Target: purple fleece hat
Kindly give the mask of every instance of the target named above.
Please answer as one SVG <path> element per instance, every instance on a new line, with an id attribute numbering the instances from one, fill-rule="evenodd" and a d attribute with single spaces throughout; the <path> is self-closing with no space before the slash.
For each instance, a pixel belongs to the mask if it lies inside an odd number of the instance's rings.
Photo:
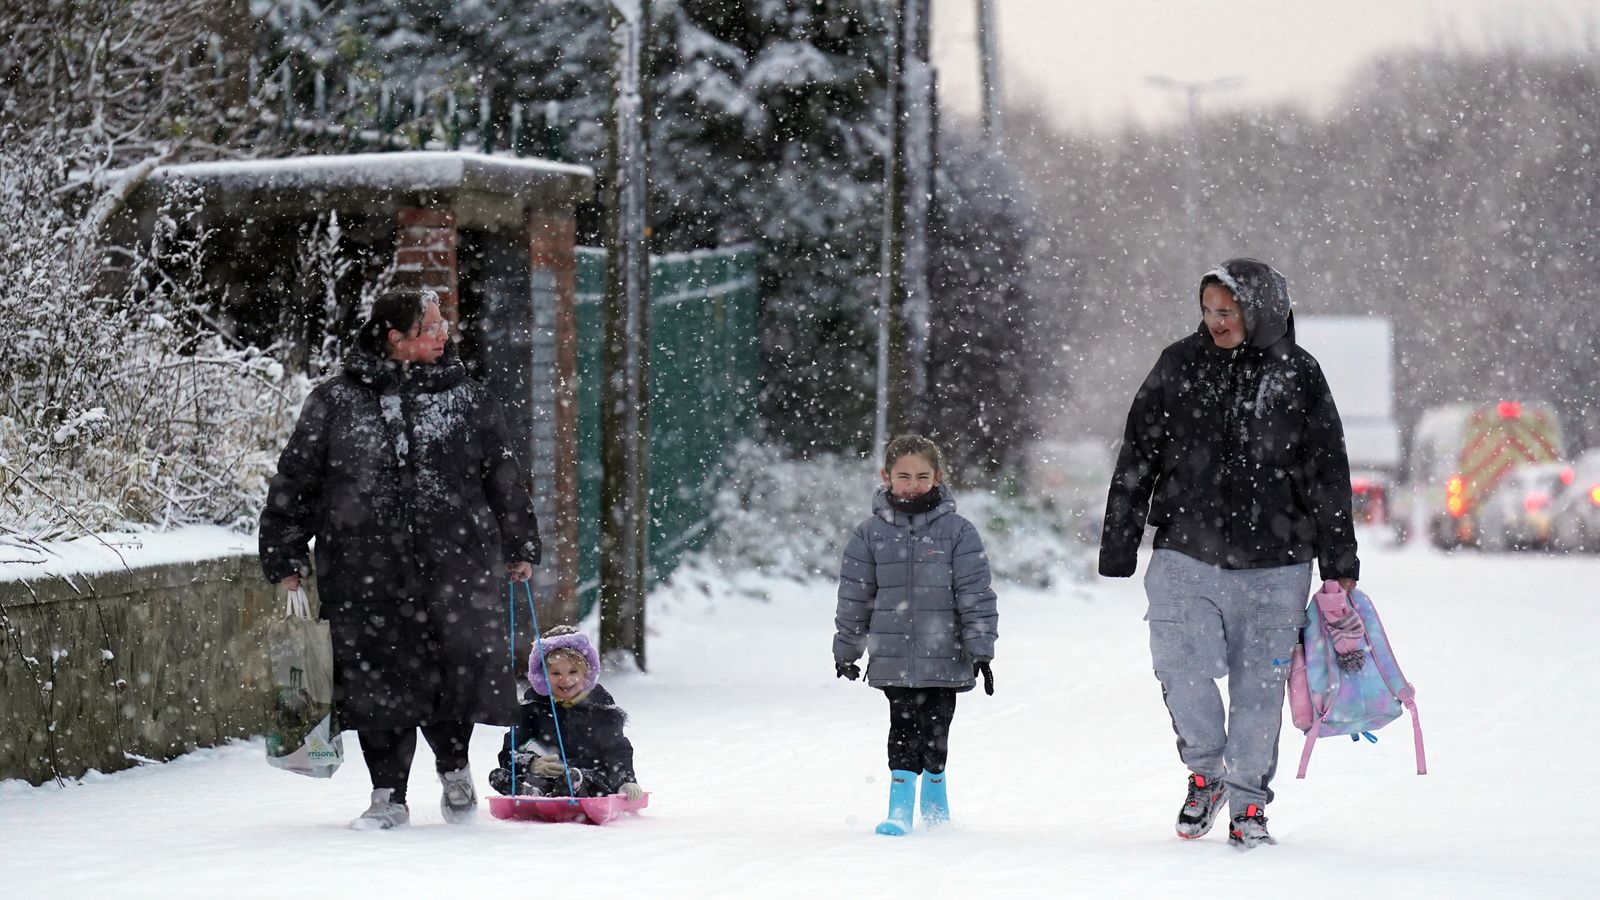
<path id="1" fill-rule="evenodd" d="M 597 652 L 586 635 L 581 632 L 542 637 L 542 648 L 545 656 L 558 649 L 572 650 L 581 654 L 588 666 L 583 688 L 585 692 L 593 689 L 598 682 L 600 670 L 600 660 Z M 529 659 L 529 681 L 534 691 L 541 696 L 549 696 L 550 690 L 539 654 L 541 646 L 537 643 Z"/>

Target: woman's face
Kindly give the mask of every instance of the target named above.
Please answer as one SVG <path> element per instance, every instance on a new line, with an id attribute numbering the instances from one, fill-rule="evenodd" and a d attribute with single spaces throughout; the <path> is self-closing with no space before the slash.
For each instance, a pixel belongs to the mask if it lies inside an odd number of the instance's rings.
<path id="1" fill-rule="evenodd" d="M 895 460 L 890 468 L 881 470 L 881 476 L 885 484 L 895 497 L 904 500 L 920 496 L 941 483 L 943 475 L 935 469 L 933 463 L 921 454 L 907 454 Z"/>
<path id="2" fill-rule="evenodd" d="M 546 657 L 546 667 L 552 695 L 558 700 L 571 700 L 581 692 L 587 675 L 587 665 L 576 661 L 568 654 L 563 653 Z"/>
<path id="3" fill-rule="evenodd" d="M 415 363 L 436 363 L 442 356 L 449 338 L 449 324 L 444 319 L 437 303 L 426 303 L 422 320 L 407 334 L 391 328 L 388 334 L 390 358 L 398 362 Z"/>

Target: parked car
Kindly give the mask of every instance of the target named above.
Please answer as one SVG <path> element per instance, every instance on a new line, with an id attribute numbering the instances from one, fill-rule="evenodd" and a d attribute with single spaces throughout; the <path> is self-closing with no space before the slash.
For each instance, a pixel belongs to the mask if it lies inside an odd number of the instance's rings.
<path id="1" fill-rule="evenodd" d="M 1600 449 L 1586 451 L 1573 464 L 1574 478 L 1554 504 L 1552 510 L 1552 545 L 1555 549 L 1571 552 L 1600 552 Z"/>
<path id="2" fill-rule="evenodd" d="M 1520 465 L 1512 469 L 1482 502 L 1478 512 L 1479 545 L 1485 551 L 1500 552 L 1516 549 L 1541 549 L 1550 546 L 1553 529 L 1553 503 L 1576 478 L 1573 466 L 1558 462 Z"/>
<path id="3" fill-rule="evenodd" d="M 1352 510 L 1354 521 L 1361 525 L 1383 526 L 1390 523 L 1389 497 L 1393 478 L 1384 472 L 1355 470 L 1351 474 L 1352 496 Z"/>

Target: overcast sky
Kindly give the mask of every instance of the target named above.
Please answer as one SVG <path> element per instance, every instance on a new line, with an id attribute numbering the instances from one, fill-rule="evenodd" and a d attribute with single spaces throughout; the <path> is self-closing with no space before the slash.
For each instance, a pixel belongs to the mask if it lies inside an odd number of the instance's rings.
<path id="1" fill-rule="evenodd" d="M 1205 105 L 1212 108 L 1289 101 L 1320 114 L 1335 105 L 1343 83 L 1361 63 L 1384 51 L 1442 44 L 1475 47 L 1508 43 L 1545 50 L 1584 48 L 1600 53 L 1600 0 L 1163 0 L 997 0 L 1004 89 L 1012 102 L 1035 102 L 1060 125 L 1107 128 L 1131 119 L 1151 124 L 1170 121 L 1185 110 L 1179 91 L 1151 86 L 1151 75 L 1185 83 L 1239 76 L 1237 87 L 1206 92 Z M 975 0 L 934 0 L 933 48 L 945 108 L 960 114 L 974 114 L 977 95 Z"/>

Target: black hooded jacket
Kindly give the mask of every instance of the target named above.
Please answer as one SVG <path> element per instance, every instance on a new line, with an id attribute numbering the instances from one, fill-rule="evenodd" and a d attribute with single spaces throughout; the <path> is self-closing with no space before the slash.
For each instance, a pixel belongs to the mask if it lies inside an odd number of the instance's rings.
<path id="1" fill-rule="evenodd" d="M 321 384 L 309 395 L 294 433 L 281 456 L 260 521 L 260 560 L 269 582 L 307 571 L 308 542 L 316 537 L 316 570 L 322 603 L 397 603 L 406 598 L 488 593 L 494 606 L 504 607 L 502 562 L 540 561 L 540 543 L 531 501 L 506 440 L 506 427 L 498 402 L 450 355 L 437 364 L 405 366 L 358 349 L 347 356 L 345 371 Z"/>
<path id="2" fill-rule="evenodd" d="M 1351 511 L 1351 486 L 1341 421 L 1318 361 L 1295 343 L 1289 295 L 1283 276 L 1262 261 L 1234 258 L 1205 275 L 1200 289 L 1219 282 L 1233 290 L 1244 316 L 1247 340 L 1231 351 L 1217 347 L 1203 324 L 1196 333 L 1168 346 L 1134 397 L 1108 497 L 1099 560 L 1099 573 L 1112 577 L 1132 576 L 1146 521 L 1157 529 L 1153 544 L 1226 569 L 1264 568 L 1317 560 L 1323 579 L 1358 578 L 1359 570 Z"/>

